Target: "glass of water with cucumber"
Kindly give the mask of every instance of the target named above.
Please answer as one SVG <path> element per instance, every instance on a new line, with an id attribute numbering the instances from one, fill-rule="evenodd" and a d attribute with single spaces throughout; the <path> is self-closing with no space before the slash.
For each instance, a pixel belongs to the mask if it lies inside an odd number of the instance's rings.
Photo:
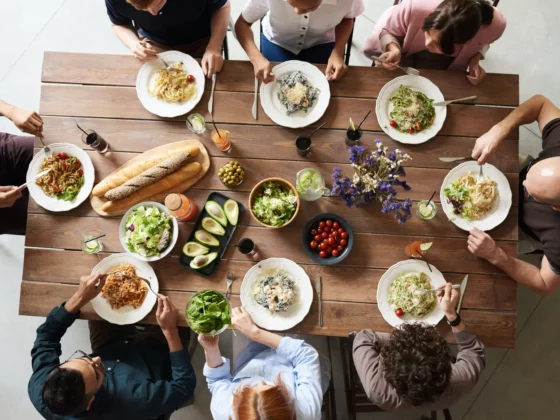
<path id="1" fill-rule="evenodd" d="M 87 254 L 96 254 L 102 251 L 103 249 L 103 245 L 102 241 L 98 238 L 94 239 L 95 237 L 91 235 L 86 235 L 83 240 L 82 243 L 82 251 Z"/>
<path id="2" fill-rule="evenodd" d="M 324 179 L 320 172 L 312 168 L 305 168 L 297 173 L 296 178 L 296 188 L 302 199 L 306 201 L 314 201 L 324 196 L 330 196 L 330 190 L 326 188 Z"/>

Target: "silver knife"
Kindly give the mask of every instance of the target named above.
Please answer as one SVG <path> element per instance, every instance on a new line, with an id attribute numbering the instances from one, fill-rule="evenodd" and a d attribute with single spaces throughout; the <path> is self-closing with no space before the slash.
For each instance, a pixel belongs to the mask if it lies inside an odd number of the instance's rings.
<path id="1" fill-rule="evenodd" d="M 461 308 L 462 302 L 464 296 L 468 281 L 468 273 L 464 278 L 461 284 L 460 291 L 460 296 L 457 308 L 457 314 L 459 314 Z"/>
<path id="2" fill-rule="evenodd" d="M 470 96 L 468 97 L 451 100 L 436 102 L 431 105 L 436 106 L 444 106 L 448 105 L 452 103 L 465 101 L 469 100 L 473 100 L 477 98 L 477 96 Z"/>
<path id="3" fill-rule="evenodd" d="M 256 120 L 258 120 L 258 88 L 259 82 L 258 78 L 255 77 L 254 97 L 254 101 L 252 111 L 253 118 Z"/>
<path id="4" fill-rule="evenodd" d="M 316 279 L 315 288 L 317 292 L 318 296 L 319 316 L 319 323 L 322 328 L 323 326 L 323 322 L 322 301 L 322 293 L 321 276 L 317 274 Z"/>
<path id="5" fill-rule="evenodd" d="M 31 179 L 27 182 L 23 184 L 16 189 L 17 191 L 21 191 L 25 188 L 26 188 L 29 183 L 33 183 L 34 182 L 38 179 L 47 174 L 52 170 L 50 168 L 41 172 L 36 175 Z"/>
<path id="6" fill-rule="evenodd" d="M 213 74 L 212 77 L 212 83 L 211 94 L 210 99 L 208 103 L 208 110 L 210 114 L 212 117 L 213 119 L 213 109 L 214 95 L 216 80 L 216 74 Z"/>
<path id="7" fill-rule="evenodd" d="M 473 159 L 470 157 L 440 157 L 439 160 L 443 162 L 449 163 L 454 162 L 465 160 L 465 161 Z"/>

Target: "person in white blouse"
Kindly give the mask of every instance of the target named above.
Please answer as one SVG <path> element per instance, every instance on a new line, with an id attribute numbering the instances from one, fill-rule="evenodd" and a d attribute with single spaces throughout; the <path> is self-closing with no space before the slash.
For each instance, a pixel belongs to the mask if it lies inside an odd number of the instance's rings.
<path id="1" fill-rule="evenodd" d="M 232 309 L 232 324 L 236 331 L 249 339 L 249 343 L 235 360 L 232 373 L 230 370 L 230 361 L 222 357 L 218 345 L 218 336 L 214 337 L 199 335 L 199 341 L 205 352 L 206 363 L 203 372 L 212 395 L 211 406 L 212 417 L 216 420 L 278 419 L 287 420 L 320 420 L 323 395 L 328 388 L 329 380 L 327 373 L 321 364 L 318 352 L 302 340 L 286 336 L 282 337 L 278 335 L 261 329 L 255 325 L 249 313 L 243 307 Z"/>
<path id="2" fill-rule="evenodd" d="M 337 80 L 343 77 L 347 69 L 344 60 L 345 47 L 352 32 L 355 18 L 364 12 L 363 0 L 250 0 L 235 24 L 237 38 L 253 63 L 255 76 L 266 84 L 275 79 L 270 62 L 282 62 L 290 60 L 299 60 L 317 64 L 327 64 L 326 73 L 327 80 Z M 262 19 L 261 50 L 256 45 L 250 25 Z"/>

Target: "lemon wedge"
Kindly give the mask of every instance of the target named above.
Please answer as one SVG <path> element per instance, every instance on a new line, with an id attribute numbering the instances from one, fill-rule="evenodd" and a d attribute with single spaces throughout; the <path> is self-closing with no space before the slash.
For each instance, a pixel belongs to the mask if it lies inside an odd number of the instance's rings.
<path id="1" fill-rule="evenodd" d="M 428 242 L 430 243 L 422 243 L 420 246 L 420 250 L 423 251 L 428 251 L 431 247 L 433 244 L 433 242 Z"/>

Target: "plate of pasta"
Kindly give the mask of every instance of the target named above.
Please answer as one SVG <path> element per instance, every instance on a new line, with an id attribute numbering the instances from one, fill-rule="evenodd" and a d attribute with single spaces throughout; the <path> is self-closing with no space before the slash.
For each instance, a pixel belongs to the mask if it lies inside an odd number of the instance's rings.
<path id="1" fill-rule="evenodd" d="M 284 258 L 270 258 L 260 262 L 247 271 L 242 283 L 240 295 L 242 305 L 246 308 L 257 325 L 268 330 L 281 331 L 292 328 L 303 320 L 309 311 L 313 300 L 313 291 L 310 280 L 304 269 L 294 262 Z"/>
<path id="2" fill-rule="evenodd" d="M 328 107 L 330 100 L 330 87 L 325 75 L 314 65 L 296 60 L 292 60 L 280 64 L 274 67 L 275 80 L 267 84 L 261 84 L 260 91 L 260 101 L 265 113 L 278 125 L 291 128 L 298 128 L 305 127 L 319 120 L 323 115 Z"/>
<path id="3" fill-rule="evenodd" d="M 439 88 L 428 79 L 423 77 L 406 75 L 398 77 L 390 81 L 381 89 L 376 102 L 376 113 L 379 124 L 385 133 L 395 140 L 407 144 L 421 144 L 436 136 L 444 124 L 447 114 L 447 108 L 443 106 L 433 106 L 434 102 L 444 101 L 444 97 Z"/>
<path id="4" fill-rule="evenodd" d="M 431 264 L 432 271 L 428 270 L 425 262 L 420 260 L 407 260 L 396 263 L 387 270 L 380 279 L 377 290 L 377 299 L 378 307 L 383 317 L 391 326 L 396 327 L 403 323 L 410 322 L 424 322 L 431 325 L 437 325 L 445 315 L 439 305 L 436 294 L 430 293 L 424 295 L 418 292 L 418 289 L 434 289 L 446 284 L 446 280 L 441 272 Z"/>
<path id="5" fill-rule="evenodd" d="M 148 280 L 154 292 L 159 293 L 159 284 L 155 272 L 149 264 L 138 260 L 127 254 L 113 254 L 100 261 L 92 270 L 92 274 L 108 274 L 105 284 L 100 294 L 92 300 L 93 309 L 103 319 L 113 324 L 124 325 L 137 323 L 150 313 L 157 301 L 156 296 L 150 291 L 148 287 L 139 277 Z"/>
<path id="6" fill-rule="evenodd" d="M 65 143 L 53 143 L 48 146 L 52 152 L 48 157 L 42 149 L 35 155 L 30 164 L 26 175 L 27 187 L 31 196 L 37 204 L 49 211 L 58 212 L 67 211 L 77 207 L 88 198 L 92 190 L 95 178 L 94 168 L 90 157 L 86 152 L 73 144 Z M 34 181 L 35 176 L 50 168 L 48 173 Z"/>
<path id="7" fill-rule="evenodd" d="M 512 193 L 510 185 L 504 174 L 491 164 L 484 164 L 483 169 L 483 177 L 479 179 L 480 168 L 477 162 L 470 161 L 459 165 L 450 171 L 444 180 L 440 192 L 440 200 L 444 211 L 448 218 L 459 228 L 468 231 L 475 227 L 481 230 L 486 231 L 493 229 L 505 220 L 512 205 Z"/>
<path id="8" fill-rule="evenodd" d="M 169 51 L 158 54 L 170 66 L 168 67 L 159 59 L 148 61 L 139 70 L 136 81 L 136 89 L 138 97 L 145 109 L 158 116 L 170 118 L 186 114 L 196 106 L 202 97 L 205 86 L 205 79 L 202 69 L 196 60 L 187 54 L 177 51 Z"/>

